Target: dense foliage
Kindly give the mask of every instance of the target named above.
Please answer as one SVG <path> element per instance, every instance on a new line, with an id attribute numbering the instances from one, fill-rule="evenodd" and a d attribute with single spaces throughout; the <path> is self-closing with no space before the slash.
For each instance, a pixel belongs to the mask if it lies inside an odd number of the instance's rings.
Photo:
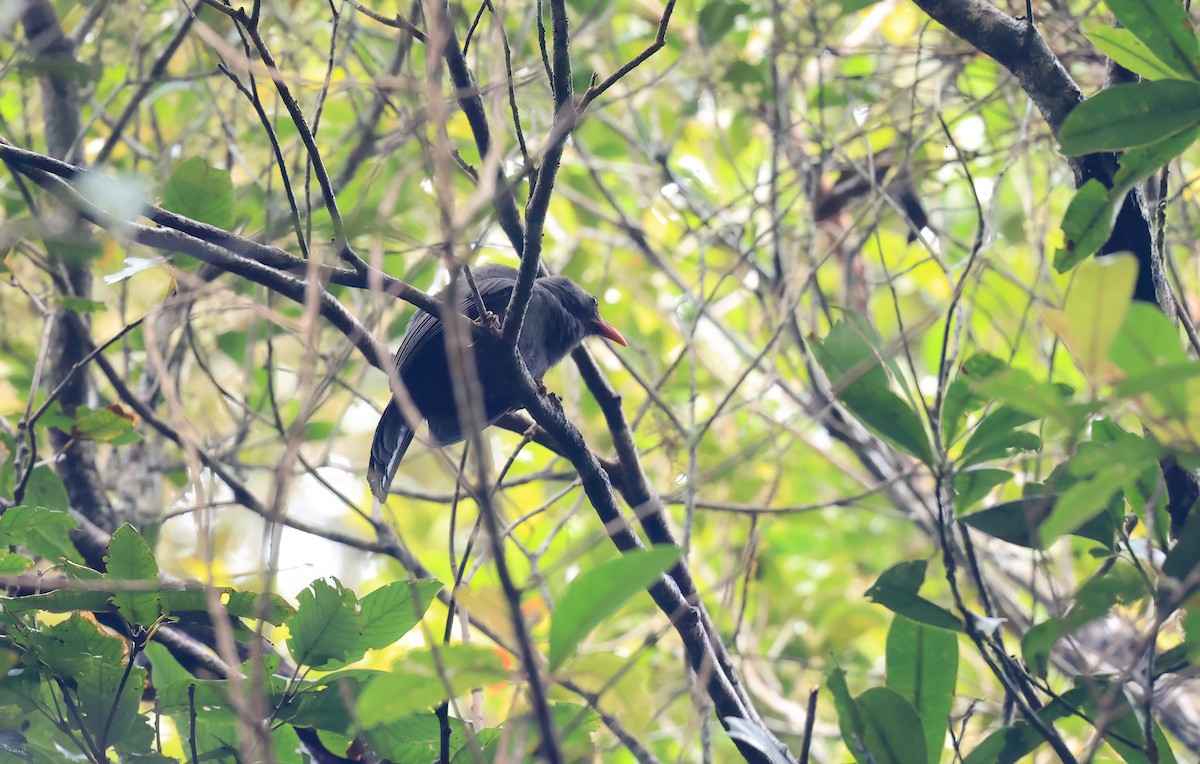
<path id="1" fill-rule="evenodd" d="M 0 5 L 0 216 L 0 581 L 0 755 L 26 761 L 844 761 L 1190 761 L 1200 754 L 1200 571 L 1198 290 L 1194 148 L 1200 133 L 1200 47 L 1185 7 L 1171 0 L 1028 5 L 1014 18 L 979 0 L 797 2 L 573 0 L 461 3 L 34 0 Z M 364 477 L 372 429 L 397 382 L 389 358 L 411 317 L 462 267 L 497 261 L 567 274 L 593 293 L 631 347 L 589 345 L 543 381 L 555 399 L 524 378 L 526 410 L 447 450 L 414 444 L 384 505 L 373 502 Z M 472 342 L 505 341 L 480 324 Z"/>

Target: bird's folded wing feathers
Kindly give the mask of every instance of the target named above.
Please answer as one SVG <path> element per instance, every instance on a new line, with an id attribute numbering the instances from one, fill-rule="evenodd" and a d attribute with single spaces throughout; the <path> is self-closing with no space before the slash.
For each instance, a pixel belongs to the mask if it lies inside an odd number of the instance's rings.
<path id="1" fill-rule="evenodd" d="M 510 298 L 517 274 L 516 269 L 498 264 L 487 264 L 474 271 L 473 275 L 487 309 L 496 312 L 503 312 Z M 430 341 L 442 342 L 443 326 L 441 318 L 421 310 L 412 319 L 396 357 L 396 368 L 401 371 L 410 359 L 415 358 Z M 464 293 L 459 301 L 459 311 L 473 321 L 479 317 L 473 296 L 464 282 L 459 291 Z"/>

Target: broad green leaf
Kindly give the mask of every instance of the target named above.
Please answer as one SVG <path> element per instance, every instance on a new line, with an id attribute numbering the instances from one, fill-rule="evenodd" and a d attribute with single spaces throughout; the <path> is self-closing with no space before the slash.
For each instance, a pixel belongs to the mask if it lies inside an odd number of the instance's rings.
<path id="1" fill-rule="evenodd" d="M 1118 559 L 1110 566 L 1085 581 L 1075 593 L 1072 606 L 1064 618 L 1066 626 L 1073 631 L 1089 623 L 1105 616 L 1116 606 L 1130 606 L 1144 599 L 1151 594 L 1147 582 L 1132 564 Z"/>
<path id="2" fill-rule="evenodd" d="M 1041 523 L 1049 513 L 1057 496 L 1053 494 L 1039 494 L 992 506 L 960 517 L 960 521 L 972 528 L 988 535 L 1023 547 L 1037 549 L 1043 548 L 1039 540 L 1037 530 Z"/>
<path id="3" fill-rule="evenodd" d="M 1045 741 L 1040 732 L 1025 722 L 1021 721 L 994 732 L 978 745 L 965 758 L 962 764 L 1016 764 L 1039 748 Z M 1073 709 L 1079 708 L 1086 698 L 1088 694 L 1085 688 L 1075 687 L 1037 712 L 1038 717 L 1048 725 L 1057 720 L 1075 714 Z"/>
<path id="4" fill-rule="evenodd" d="M 1149 80 L 1164 79 L 1180 79 L 1182 73 L 1170 68 L 1157 57 L 1146 44 L 1127 28 L 1112 27 L 1105 23 L 1100 22 L 1085 29 L 1085 34 L 1100 52 L 1121 66 Z"/>
<path id="5" fill-rule="evenodd" d="M 1057 470 L 1049 481 L 1057 490 L 1048 491 L 1038 484 L 1026 484 L 1025 489 L 1026 495 L 1020 499 L 995 505 L 960 517 L 960 521 L 972 528 L 986 534 L 1023 547 L 1035 549 L 1045 549 L 1039 534 L 1039 528 L 1051 511 L 1063 492 L 1074 482 L 1074 478 L 1065 475 L 1063 470 Z M 1101 512 L 1068 533 L 1073 535 L 1094 540 L 1107 547 L 1112 548 L 1115 531 L 1113 516 L 1108 512 Z"/>
<path id="6" fill-rule="evenodd" d="M 7 611 L 17 613 L 37 610 L 54 613 L 85 612 L 112 612 L 111 599 L 114 592 L 64 588 L 49 592 L 10 598 L 0 598 L 0 602 Z"/>
<path id="7" fill-rule="evenodd" d="M 1089 521 L 1109 508 L 1110 503 L 1119 500 L 1118 493 L 1124 484 L 1133 482 L 1150 466 L 1143 463 L 1117 464 L 1087 479 L 1071 485 L 1058 497 L 1049 514 L 1039 526 L 1040 542 L 1047 547 L 1064 534 L 1075 533 Z"/>
<path id="8" fill-rule="evenodd" d="M 1200 137 L 1200 127 L 1195 127 L 1179 134 L 1151 144 L 1127 150 L 1120 158 L 1118 170 L 1113 178 L 1114 186 L 1111 194 L 1123 197 L 1129 190 L 1182 153 Z"/>
<path id="9" fill-rule="evenodd" d="M 1089 180 L 1076 192 L 1063 219 L 1064 248 L 1055 252 L 1054 267 L 1062 274 L 1099 250 L 1110 238 L 1116 220 L 1129 192 L 1139 183 L 1180 154 L 1200 137 L 1200 127 L 1193 127 L 1178 134 L 1150 144 L 1129 149 L 1121 156 L 1119 168 L 1114 177 L 1112 188 L 1107 188 L 1096 179 Z M 1127 30 L 1107 28 L 1111 32 L 1127 32 Z"/>
<path id="10" fill-rule="evenodd" d="M 158 588 L 158 566 L 151 551 L 140 534 L 126 523 L 113 532 L 110 542 L 108 554 L 105 558 L 107 572 L 105 577 L 111 582 L 114 589 L 112 601 L 123 618 L 129 623 L 144 627 L 154 624 L 162 616 Z"/>
<path id="11" fill-rule="evenodd" d="M 1013 477 L 1013 473 L 1005 470 L 986 468 L 974 468 L 961 471 L 956 474 L 954 479 L 955 493 L 955 507 L 957 511 L 963 511 L 969 508 L 982 499 L 994 488 L 1007 482 Z"/>
<path id="12" fill-rule="evenodd" d="M 923 625 L 898 615 L 894 619 L 887 635 L 886 654 L 887 686 L 898 693 L 917 710 L 924 731 L 929 764 L 935 764 L 939 761 L 944 745 L 953 703 L 959 661 L 957 637 L 954 633 Z"/>
<path id="13" fill-rule="evenodd" d="M 118 406 L 112 406 L 96 410 L 82 409 L 77 415 L 72 428 L 71 435 L 76 438 L 111 443 L 120 445 L 138 441 L 139 437 L 133 429 L 135 423 L 133 417 Z"/>
<path id="14" fill-rule="evenodd" d="M 986 400 L 974 391 L 972 382 L 982 380 L 1006 368 L 1007 364 L 989 353 L 981 352 L 972 356 L 962 363 L 958 373 L 948 387 L 941 414 L 947 445 L 955 440 L 958 434 L 964 415 L 978 409 Z"/>
<path id="15" fill-rule="evenodd" d="M 496 649 L 476 645 L 454 644 L 412 651 L 394 665 L 392 671 L 372 679 L 358 696 L 358 722 L 368 729 L 427 709 L 451 697 L 462 695 L 475 688 L 506 680 L 510 675 Z"/>
<path id="16" fill-rule="evenodd" d="M 227 589 L 223 597 L 223 601 L 230 614 L 239 617 L 262 619 L 266 622 L 276 626 L 281 625 L 295 615 L 295 609 L 285 600 L 277 594 L 264 595 L 256 592 Z M 268 597 L 266 609 L 263 606 L 263 596 Z"/>
<path id="17" fill-rule="evenodd" d="M 1149 50 L 1171 68 L 1194 79 L 1200 79 L 1200 49 L 1185 6 L 1173 0 L 1106 0 L 1106 3 L 1121 25 L 1143 42 Z"/>
<path id="18" fill-rule="evenodd" d="M 927 564 L 924 560 L 896 563 L 884 571 L 866 593 L 867 597 L 895 613 L 905 616 L 917 622 L 952 631 L 960 631 L 964 628 L 960 618 L 944 608 L 920 596 L 918 592 L 924 580 Z"/>
<path id="19" fill-rule="evenodd" d="M 1139 83 L 1113 85 L 1088 98 L 1073 109 L 1062 125 L 1058 136 L 1063 154 L 1074 156 L 1106 151 L 1118 151 L 1157 142 L 1200 124 L 1200 82 L 1166 79 Z"/>
<path id="20" fill-rule="evenodd" d="M 253 592 L 235 590 L 228 587 L 217 588 L 219 601 L 229 615 L 239 618 L 261 619 L 274 625 L 281 625 L 294 614 L 294 609 L 280 596 L 276 594 L 265 595 Z M 203 588 L 194 587 L 183 589 L 165 590 L 161 592 L 160 597 L 164 613 L 177 614 L 192 612 L 209 612 L 209 598 Z"/>
<path id="21" fill-rule="evenodd" d="M 1028 629 L 1021 639 L 1022 657 L 1031 672 L 1036 676 L 1046 678 L 1049 672 L 1051 652 L 1054 646 L 1065 634 L 1062 622 L 1056 619 L 1051 619 L 1035 625 Z"/>
<path id="22" fill-rule="evenodd" d="M 70 511 L 71 507 L 64 485 L 52 468 L 48 466 L 43 465 L 34 468 L 27 483 L 23 501 L 25 505 L 43 507 L 54 510 Z"/>
<path id="23" fill-rule="evenodd" d="M 19 505 L 9 508 L 0 518 L 0 544 L 26 547 L 34 553 L 53 562 L 63 558 L 78 562 L 83 561 L 67 534 L 77 527 L 77 522 L 68 512 L 32 506 Z"/>
<path id="24" fill-rule="evenodd" d="M 354 593 L 346 589 L 335 579 L 332 584 L 319 578 L 299 594 L 296 613 L 287 624 L 289 631 L 288 649 L 297 663 L 319 669 L 341 666 L 353 652 L 361 650 L 359 640 L 359 621 Z"/>
<path id="25" fill-rule="evenodd" d="M 9 550 L 8 548 L 0 548 L 0 575 L 17 575 L 29 569 L 33 564 L 33 560 L 25 556 Z"/>
<path id="26" fill-rule="evenodd" d="M 828 335 L 824 339 L 812 341 L 811 345 L 815 358 L 829 379 L 835 394 L 849 386 L 857 384 L 886 389 L 890 386 L 888 376 L 885 370 L 882 356 L 876 349 L 877 335 L 865 323 L 843 320 L 833 324 Z"/>
<path id="27" fill-rule="evenodd" d="M 963 448 L 960 463 L 964 467 L 1006 457 L 1016 452 L 1036 450 L 1041 447 L 1041 440 L 1035 433 L 1017 429 L 1035 420 L 1034 416 L 1006 405 L 998 407 L 986 415 L 975 428 Z"/>
<path id="28" fill-rule="evenodd" d="M 363 597 L 360 602 L 360 629 L 362 645 L 368 649 L 379 649 L 392 644 L 413 628 L 419 622 L 442 587 L 441 582 L 435 579 L 423 579 L 415 581 L 401 581 L 390 583 Z"/>
<path id="29" fill-rule="evenodd" d="M 843 390 L 838 396 L 845 405 L 863 424 L 890 443 L 927 464 L 932 464 L 934 460 L 928 434 L 922 419 L 904 399 L 889 390 L 864 384 L 852 384 Z"/>
<path id="30" fill-rule="evenodd" d="M 1064 273 L 1099 250 L 1110 237 L 1119 209 L 1120 197 L 1114 197 L 1102 183 L 1095 179 L 1090 179 L 1076 191 L 1064 215 L 1062 225 L 1064 247 L 1056 251 L 1054 258 L 1054 267 L 1057 272 Z"/>
<path id="31" fill-rule="evenodd" d="M 220 228 L 230 228 L 233 223 L 234 192 L 229 172 L 211 167 L 202 157 L 192 157 L 183 161 L 175 170 L 163 188 L 163 206 L 173 212 Z"/>
<path id="32" fill-rule="evenodd" d="M 826 684 L 832 696 L 837 713 L 839 726 L 843 740 L 857 762 L 870 761 L 870 755 L 866 748 L 866 723 L 846 684 L 845 671 L 838 666 L 826 674 Z"/>
<path id="33" fill-rule="evenodd" d="M 1013 409 L 1035 419 L 1048 418 L 1070 430 L 1081 430 L 1094 410 L 1094 405 L 1072 403 L 1074 389 L 1062 383 L 1039 382 L 1025 369 L 1011 367 L 972 384 L 977 393 L 1000 402 Z"/>
<path id="34" fill-rule="evenodd" d="M 846 320 L 835 323 L 826 339 L 812 341 L 811 346 L 815 358 L 829 379 L 833 392 L 857 419 L 871 430 L 897 447 L 929 464 L 933 459 L 929 436 L 922 420 L 909 403 L 891 391 L 887 369 L 891 365 L 884 360 L 881 349 L 882 341 L 862 315 L 847 311 Z M 898 379 L 903 377 L 894 369 L 892 374 Z"/>
<path id="35" fill-rule="evenodd" d="M 1047 323 L 1067 344 L 1080 368 L 1091 380 L 1096 381 L 1107 375 L 1109 351 L 1123 323 L 1131 302 L 1138 269 L 1137 260 L 1131 255 L 1113 255 L 1089 260 L 1077 266 L 1063 311 L 1044 311 L 1043 316 Z"/>
<path id="36" fill-rule="evenodd" d="M 706 48 L 710 48 L 718 42 L 725 34 L 733 29 L 735 23 L 739 17 L 744 15 L 752 8 L 749 4 L 735 0 L 711 0 L 698 12 L 698 21 L 701 32 L 701 42 Z"/>
<path id="37" fill-rule="evenodd" d="M 681 551 L 677 547 L 661 546 L 649 550 L 629 552 L 581 573 L 568 586 L 559 601 L 551 622 L 549 641 L 549 661 L 552 672 L 573 654 L 579 643 L 600 623 L 616 611 L 627 601 L 655 581 L 678 561 Z"/>
<path id="38" fill-rule="evenodd" d="M 866 747 L 874 764 L 926 764 L 928 757 L 925 739 L 915 735 L 914 731 L 921 728 L 921 720 L 915 708 L 896 691 L 887 687 L 872 687 L 854 699 L 866 726 Z"/>

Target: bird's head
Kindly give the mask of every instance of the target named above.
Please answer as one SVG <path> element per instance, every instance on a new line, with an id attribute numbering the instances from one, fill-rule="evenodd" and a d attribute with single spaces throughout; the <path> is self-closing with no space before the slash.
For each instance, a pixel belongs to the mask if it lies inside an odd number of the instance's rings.
<path id="1" fill-rule="evenodd" d="M 598 300 L 570 279 L 562 276 L 551 276 L 538 280 L 555 295 L 565 311 L 575 320 L 582 329 L 582 336 L 598 336 L 603 337 L 622 346 L 627 346 L 627 342 L 617 329 L 602 318 L 599 314 Z"/>

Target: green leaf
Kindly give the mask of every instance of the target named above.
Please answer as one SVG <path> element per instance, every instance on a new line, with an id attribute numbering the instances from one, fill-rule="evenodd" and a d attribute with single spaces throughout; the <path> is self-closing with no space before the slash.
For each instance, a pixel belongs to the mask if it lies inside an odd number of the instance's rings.
<path id="1" fill-rule="evenodd" d="M 973 468 L 958 472 L 954 477 L 955 495 L 955 506 L 958 511 L 966 510 L 982 499 L 994 488 L 1007 482 L 1013 477 L 1013 473 L 1005 470 L 986 468 Z"/>
<path id="2" fill-rule="evenodd" d="M 988 535 L 1026 548 L 1037 549 L 1044 548 L 1040 542 L 1037 532 L 1038 527 L 1049 513 L 1058 496 L 1045 493 L 995 505 L 960 517 L 960 521 L 972 528 Z"/>
<path id="3" fill-rule="evenodd" d="M 1118 559 L 1106 569 L 1097 573 L 1081 585 L 1074 595 L 1074 601 L 1064 620 L 1068 629 L 1077 630 L 1088 623 L 1106 616 L 1114 606 L 1130 606 L 1141 601 L 1151 594 L 1146 581 L 1132 564 Z"/>
<path id="4" fill-rule="evenodd" d="M 972 381 L 980 381 L 1006 368 L 1007 364 L 994 356 L 985 352 L 979 352 L 963 362 L 958 373 L 948 387 L 942 410 L 942 421 L 947 446 L 955 440 L 965 414 L 975 411 L 986 402 L 984 398 L 976 393 L 973 389 Z"/>
<path id="5" fill-rule="evenodd" d="M 1182 153 L 1200 137 L 1200 127 L 1196 127 L 1179 134 L 1151 144 L 1131 149 L 1120 157 L 1118 170 L 1113 179 L 1114 187 L 1111 195 L 1123 197 L 1129 190 Z"/>
<path id="6" fill-rule="evenodd" d="M 551 621 L 549 641 L 549 661 L 552 672 L 573 654 L 577 646 L 596 626 L 618 610 L 624 603 L 655 581 L 678 561 L 682 550 L 672 546 L 660 546 L 649 550 L 629 552 L 583 572 L 570 583 L 560 599 Z"/>
<path id="7" fill-rule="evenodd" d="M 922 419 L 906 401 L 891 391 L 888 375 L 881 350 L 882 341 L 861 315 L 846 311 L 846 320 L 835 323 L 825 340 L 814 340 L 810 343 L 814 357 L 829 379 L 834 393 L 854 416 L 875 433 L 897 447 L 929 464 L 933 461 L 930 440 Z M 896 379 L 902 379 L 897 370 L 892 370 Z"/>
<path id="8" fill-rule="evenodd" d="M 929 764 L 937 764 L 944 746 L 953 702 L 959 661 L 957 636 L 953 633 L 923 625 L 898 615 L 893 620 L 887 636 L 886 653 L 887 686 L 898 693 L 918 711 L 924 732 Z"/>
<path id="9" fill-rule="evenodd" d="M 78 526 L 76 520 L 66 511 L 22 505 L 9 508 L 0 518 L 0 544 L 25 547 L 47 560 L 54 561 L 65 558 L 77 562 L 83 561 L 70 539 L 68 534 Z"/>
<path id="10" fill-rule="evenodd" d="M 1090 179 L 1076 191 L 1064 215 L 1061 226 L 1065 246 L 1055 252 L 1053 265 L 1057 272 L 1064 273 L 1099 250 L 1110 237 L 1123 197 L 1116 197 L 1098 180 Z"/>
<path id="11" fill-rule="evenodd" d="M 1035 625 L 1029 629 L 1021 639 L 1022 657 L 1032 673 L 1041 678 L 1046 678 L 1049 672 L 1051 652 L 1054 646 L 1065 634 L 1062 622 L 1056 619 L 1051 619 Z"/>
<path id="12" fill-rule="evenodd" d="M 870 760 L 870 755 L 866 749 L 866 722 L 848 689 L 845 679 L 845 671 L 837 666 L 826 675 L 826 684 L 833 698 L 842 738 L 857 762 L 865 762 Z"/>
<path id="13" fill-rule="evenodd" d="M 992 733 L 964 759 L 963 764 L 1016 764 L 1035 750 L 1046 741 L 1037 730 L 1025 722 L 1017 722 L 1012 725 Z M 1048 725 L 1061 718 L 1075 715 L 1074 709 L 1080 707 L 1089 694 L 1085 688 L 1075 687 L 1037 712 L 1037 716 Z"/>
<path id="14" fill-rule="evenodd" d="M 925 738 L 914 736 L 914 730 L 921 728 L 921 720 L 915 708 L 897 692 L 887 687 L 872 687 L 854 699 L 866 726 L 865 744 L 874 764 L 926 764 L 928 755 Z"/>
<path id="15" fill-rule="evenodd" d="M 360 622 L 361 644 L 369 649 L 380 649 L 393 643 L 410 631 L 420 621 L 442 587 L 441 582 L 435 579 L 393 582 L 363 597 L 361 601 Z"/>
<path id="16" fill-rule="evenodd" d="M 883 572 L 866 594 L 868 598 L 896 613 L 923 624 L 952 631 L 960 631 L 964 628 L 960 618 L 944 608 L 920 596 L 918 592 L 924 580 L 927 564 L 924 560 L 896 563 Z"/>
<path id="17" fill-rule="evenodd" d="M 1041 439 L 1033 433 L 1017 429 L 1033 421 L 1036 417 L 1028 413 L 1006 405 L 996 408 L 981 419 L 964 446 L 960 461 L 964 468 L 980 463 L 1006 457 L 1021 451 L 1033 451 L 1041 447 Z"/>
<path id="18" fill-rule="evenodd" d="M 1097 24 L 1085 30 L 1085 34 L 1100 52 L 1119 65 L 1149 80 L 1181 78 L 1181 73 L 1170 68 L 1154 55 L 1150 48 L 1128 29 L 1109 26 L 1105 24 Z"/>
<path id="19" fill-rule="evenodd" d="M 139 438 L 133 430 L 134 419 L 118 407 L 107 407 L 96 410 L 81 408 L 77 414 L 71 432 L 73 438 L 120 444 L 134 442 Z"/>
<path id="20" fill-rule="evenodd" d="M 855 383 L 843 390 L 838 396 L 846 406 L 863 424 L 890 443 L 927 464 L 934 462 L 928 434 L 922 419 L 905 400 L 889 390 Z"/>
<path id="21" fill-rule="evenodd" d="M 112 582 L 115 590 L 111 600 L 123 618 L 129 623 L 145 627 L 155 624 L 161 614 L 158 587 L 158 566 L 150 549 L 140 534 L 127 523 L 115 530 L 110 540 L 108 554 L 105 558 L 107 569 L 106 578 Z M 152 586 L 151 590 L 137 587 L 138 583 Z M 124 582 L 133 585 L 128 589 L 121 589 Z"/>
<path id="22" fill-rule="evenodd" d="M 50 592 L 11 598 L 0 598 L 6 611 L 16 613 L 32 611 L 42 611 L 54 613 L 85 612 L 111 612 L 112 608 L 111 601 L 113 592 L 64 588 Z"/>
<path id="23" fill-rule="evenodd" d="M 1072 533 L 1107 509 L 1125 483 L 1136 480 L 1141 470 L 1134 469 L 1134 465 L 1124 465 L 1102 472 L 1089 479 L 1075 483 L 1066 489 L 1053 505 L 1049 514 L 1038 527 L 1041 544 L 1047 547 L 1063 535 Z"/>
<path id="24" fill-rule="evenodd" d="M 44 465 L 34 468 L 27 483 L 25 493 L 23 497 L 23 504 L 30 506 L 37 506 L 55 510 L 69 511 L 71 507 L 64 485 L 52 468 Z"/>
<path id="25" fill-rule="evenodd" d="M 288 624 L 289 633 L 288 648 L 296 663 L 319 669 L 340 666 L 356 652 L 361 656 L 359 640 L 359 621 L 354 593 L 346 589 L 335 579 L 332 584 L 319 578 L 299 594 L 297 611 Z"/>
<path id="26" fill-rule="evenodd" d="M 175 213 L 220 228 L 230 228 L 234 222 L 233 215 L 234 193 L 229 172 L 211 167 L 202 157 L 192 157 L 183 161 L 175 170 L 163 189 L 163 206 Z"/>
<path id="27" fill-rule="evenodd" d="M 1129 149 L 1120 158 L 1120 165 L 1113 179 L 1113 188 L 1107 188 L 1096 179 L 1089 180 L 1079 189 L 1069 205 L 1062 224 L 1065 244 L 1064 248 L 1055 252 L 1054 267 L 1062 274 L 1099 250 L 1110 238 L 1116 219 L 1128 193 L 1139 183 L 1187 149 L 1200 135 L 1200 125 L 1150 144 Z M 1127 32 L 1127 30 L 1106 28 L 1111 32 Z"/>
<path id="28" fill-rule="evenodd" d="M 732 30 L 737 19 L 752 8 L 749 4 L 735 0 L 712 0 L 699 10 L 698 19 L 701 32 L 701 42 L 706 48 L 710 48 L 728 32 Z"/>
<path id="29" fill-rule="evenodd" d="M 224 595 L 224 603 L 229 613 L 234 616 L 257 619 L 261 617 L 266 622 L 276 626 L 281 625 L 294 616 L 296 611 L 287 601 L 277 594 L 264 594 L 255 592 L 226 589 Z M 263 596 L 268 598 L 267 607 L 263 608 Z"/>
<path id="30" fill-rule="evenodd" d="M 1068 346 L 1081 370 L 1093 381 L 1100 379 L 1107 368 L 1109 351 L 1124 321 L 1133 295 L 1138 268 L 1137 259 L 1131 255 L 1123 254 L 1090 259 L 1077 267 L 1062 311 L 1043 310 L 1043 318 Z"/>
<path id="31" fill-rule="evenodd" d="M 1063 154 L 1074 156 L 1106 151 L 1118 151 L 1157 142 L 1200 124 L 1200 82 L 1166 79 L 1139 83 L 1113 85 L 1088 98 L 1073 109 L 1064 122 L 1058 136 Z"/>
<path id="32" fill-rule="evenodd" d="M 281 625 L 294 614 L 294 609 L 279 595 L 240 591 L 227 587 L 217 587 L 218 598 L 228 614 L 237 618 L 257 619 L 261 616 L 265 622 L 275 625 Z M 163 590 L 160 594 L 160 601 L 164 614 L 179 614 L 209 611 L 209 600 L 204 588 L 197 587 Z M 263 601 L 266 597 L 265 608 Z"/>
<path id="33" fill-rule="evenodd" d="M 506 680 L 509 675 L 498 653 L 492 648 L 477 645 L 455 644 L 411 651 L 395 664 L 392 671 L 372 679 L 358 696 L 358 722 L 369 729 L 435 706 L 448 698 L 463 695 L 475 688 Z"/>
<path id="34" fill-rule="evenodd" d="M 1149 50 L 1169 67 L 1194 79 L 1200 79 L 1200 49 L 1185 6 L 1173 0 L 1106 0 L 1107 5 L 1121 25 L 1142 41 Z"/>

